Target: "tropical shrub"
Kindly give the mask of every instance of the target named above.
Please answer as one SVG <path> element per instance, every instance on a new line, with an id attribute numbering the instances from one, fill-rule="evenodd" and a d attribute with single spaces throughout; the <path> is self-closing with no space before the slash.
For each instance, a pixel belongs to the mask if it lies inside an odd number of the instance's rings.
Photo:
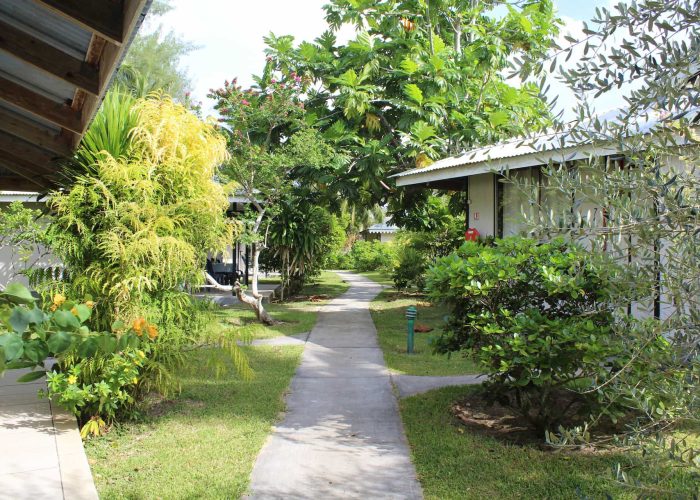
<path id="1" fill-rule="evenodd" d="M 216 343 L 225 347 L 244 376 L 250 376 L 250 371 L 234 337 L 215 329 L 212 310 L 187 293 L 187 286 L 201 284 L 207 253 L 219 251 L 232 242 L 234 225 L 225 215 L 228 203 L 224 188 L 214 180 L 217 167 L 227 157 L 225 141 L 213 125 L 203 122 L 182 106 L 163 96 L 154 95 L 138 100 L 114 93 L 105 101 L 60 190 L 52 192 L 49 198 L 50 220 L 45 240 L 64 265 L 62 272 L 38 271 L 32 274 L 37 289 L 48 299 L 57 294 L 73 297 L 89 296 L 95 297 L 88 325 L 96 331 L 111 331 L 113 324 L 131 324 L 141 320 L 158 325 L 159 336 L 151 340 L 139 367 L 138 386 L 113 384 L 114 371 L 124 353 L 107 352 L 102 356 L 87 356 L 78 351 L 59 359 L 59 371 L 65 375 L 52 375 L 56 397 L 84 417 L 92 418 L 96 411 L 109 421 L 120 411 L 129 409 L 140 396 L 152 390 L 167 394 L 178 391 L 171 371 L 185 361 L 185 352 L 198 345 Z M 105 388 L 104 382 L 110 387 L 95 410 L 92 389 Z M 76 384 L 64 384 L 63 379 L 72 373 L 78 380 Z M 83 399 L 73 401 L 78 393 Z"/>
<path id="2" fill-rule="evenodd" d="M 413 287 L 420 291 L 424 290 L 425 284 L 425 275 L 428 262 L 427 256 L 414 248 L 409 246 L 400 246 L 397 252 L 398 256 L 398 262 L 392 273 L 392 278 L 396 288 L 399 290 L 404 290 L 408 288 Z"/>
<path id="3" fill-rule="evenodd" d="M 261 255 L 263 265 L 266 269 L 280 271 L 283 288 L 288 293 L 295 293 L 310 279 L 319 275 L 327 262 L 332 250 L 344 242 L 344 233 L 341 227 L 339 235 L 337 221 L 325 208 L 313 204 L 311 200 L 295 197 L 290 197 L 279 202 L 275 216 L 270 220 L 268 228 L 268 248 Z"/>
<path id="4" fill-rule="evenodd" d="M 390 271 L 394 266 L 396 258 L 396 248 L 390 243 L 382 243 L 376 240 L 372 241 L 358 240 L 352 247 L 349 253 L 349 258 L 353 269 L 361 272 L 381 270 Z"/>
<path id="5" fill-rule="evenodd" d="M 441 259 L 428 272 L 427 287 L 432 299 L 449 303 L 454 308 L 443 335 L 436 340 L 435 349 L 443 353 L 463 351 L 474 357 L 487 375 L 492 396 L 516 408 L 539 430 L 549 429 L 560 421 L 567 409 L 556 403 L 563 390 L 582 383 L 597 387 L 622 366 L 631 364 L 640 370 L 649 370 L 651 366 L 660 364 L 668 343 L 660 336 L 647 350 L 656 356 L 637 358 L 627 355 L 615 325 L 615 308 L 611 300 L 617 267 L 603 258 L 562 240 L 539 244 L 533 240 L 514 237 L 496 241 L 492 247 L 472 242 L 465 243 L 457 252 Z M 595 390 L 585 403 L 592 404 Z"/>
<path id="6" fill-rule="evenodd" d="M 92 313 L 93 302 L 89 300 L 84 303 L 71 301 L 57 293 L 47 311 L 42 309 L 27 288 L 18 283 L 11 283 L 0 294 L 0 376 L 6 369 L 35 368 L 20 378 L 20 382 L 35 380 L 44 376 L 44 361 L 51 356 L 60 359 L 70 352 L 78 352 L 87 357 L 100 350 L 107 351 L 113 343 L 119 341 L 110 334 L 91 331 L 86 324 Z"/>

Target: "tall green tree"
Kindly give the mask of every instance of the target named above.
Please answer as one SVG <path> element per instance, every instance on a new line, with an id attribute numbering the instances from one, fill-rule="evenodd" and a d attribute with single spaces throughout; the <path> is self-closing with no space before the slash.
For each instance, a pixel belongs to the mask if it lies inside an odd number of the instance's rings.
<path id="1" fill-rule="evenodd" d="M 675 356 L 652 374 L 642 377 L 630 366 L 622 367 L 611 384 L 595 389 L 612 404 L 622 404 L 640 417 L 630 428 L 628 444 L 645 449 L 643 466 L 649 468 L 671 459 L 674 466 L 697 467 L 698 445 L 677 435 L 672 445 L 656 433 L 683 423 L 700 421 L 700 198 L 699 154 L 697 127 L 700 101 L 698 51 L 700 47 L 700 3 L 696 0 L 642 1 L 597 9 L 595 18 L 585 25 L 581 39 L 567 38 L 568 45 L 533 65 L 553 69 L 580 50 L 583 56 L 572 66 L 557 73 L 577 95 L 575 124 L 557 124 L 557 128 L 582 142 L 605 147 L 615 146 L 625 159 L 591 159 L 574 169 L 549 167 L 545 196 L 575 197 L 575 205 L 558 214 L 556 221 L 547 216 L 530 219 L 535 233 L 548 236 L 562 234 L 613 256 L 626 272 L 618 284 L 619 302 L 631 308 L 635 303 L 656 316 L 642 321 L 622 312 L 623 339 L 631 356 L 641 358 L 648 354 L 649 346 L 663 338 L 671 343 Z M 697 496 L 698 488 L 664 493 L 653 484 L 636 483 L 633 469 L 617 477 L 641 489 L 640 496 Z M 603 119 L 596 114 L 596 98 L 617 92 L 623 107 Z M 581 206 L 598 207 L 598 211 L 582 211 Z"/>
<path id="2" fill-rule="evenodd" d="M 505 80 L 504 71 L 514 58 L 527 54 L 534 58 L 545 53 L 557 31 L 557 23 L 550 0 L 535 0 L 522 2 L 454 0 L 334 0 L 324 8 L 331 29 L 313 42 L 303 42 L 295 47 L 293 37 L 269 35 L 266 39 L 268 60 L 263 80 L 267 84 L 275 71 L 280 71 L 289 79 L 300 78 L 306 85 L 308 117 L 323 131 L 324 137 L 352 159 L 350 166 L 336 181 L 337 191 L 364 207 L 386 199 L 390 189 L 388 177 L 398 171 L 427 165 L 441 156 L 456 153 L 470 146 L 541 128 L 549 123 L 549 113 L 535 84 L 511 85 Z M 345 44 L 339 44 L 334 33 L 345 23 L 352 23 L 358 30 L 357 37 Z M 403 197 L 392 194 L 392 202 L 401 202 Z"/>
<path id="3" fill-rule="evenodd" d="M 181 58 L 196 50 L 197 46 L 189 42 L 173 31 L 165 31 L 162 25 L 154 29 L 150 29 L 154 23 L 158 22 L 158 18 L 173 9 L 168 0 L 160 0 L 153 3 L 143 28 L 137 34 L 130 47 L 117 75 L 117 81 L 136 97 L 144 97 L 153 91 L 162 91 L 182 103 L 190 103 L 189 95 L 192 89 L 192 82 L 186 71 L 181 66 Z"/>
<path id="4" fill-rule="evenodd" d="M 241 241 L 252 247 L 252 297 L 248 296 L 238 283 L 233 287 L 239 299 L 253 308 L 259 320 L 270 325 L 275 320 L 266 312 L 258 289 L 259 261 L 261 251 L 267 247 L 270 224 L 276 217 L 293 215 L 283 209 L 283 205 L 294 205 L 296 201 L 323 193 L 344 161 L 323 138 L 318 131 L 308 125 L 302 99 L 303 85 L 298 77 L 286 82 L 267 75 L 255 87 L 243 90 L 235 79 L 209 94 L 217 101 L 216 108 L 222 116 L 221 121 L 228 134 L 228 149 L 231 157 L 219 170 L 220 179 L 225 182 L 233 181 L 248 201 L 249 208 Z M 294 246 L 300 240 L 276 232 L 273 240 L 282 245 L 286 270 L 293 264 L 297 270 L 286 275 L 302 274 L 311 253 Z"/>

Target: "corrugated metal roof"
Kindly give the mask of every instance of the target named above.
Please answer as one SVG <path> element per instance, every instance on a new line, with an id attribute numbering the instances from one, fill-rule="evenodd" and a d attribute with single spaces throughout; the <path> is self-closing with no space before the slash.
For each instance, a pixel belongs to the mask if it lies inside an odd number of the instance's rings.
<path id="1" fill-rule="evenodd" d="M 583 141 L 574 137 L 571 130 L 564 131 L 550 132 L 531 137 L 520 137 L 502 142 L 481 147 L 470 150 L 458 156 L 441 159 L 426 167 L 415 168 L 396 174 L 390 177 L 402 177 L 434 171 L 457 166 L 486 163 L 495 160 L 500 160 L 538 154 L 570 148 L 582 146 L 591 141 Z M 646 116 L 632 124 L 630 132 L 634 134 L 647 133 L 659 123 L 659 118 L 655 116 Z M 598 117 L 601 121 L 614 122 L 618 121 L 619 110 L 614 110 Z"/>
<path id="2" fill-rule="evenodd" d="M 399 228 L 388 223 L 378 223 L 380 224 L 375 224 L 369 227 L 367 230 L 370 233 L 392 233 L 398 231 Z"/>
<path id="3" fill-rule="evenodd" d="M 84 59 L 85 55 L 90 43 L 92 33 L 55 13 L 42 7 L 32 0 L 1 0 L 0 5 L 0 19 L 21 29 L 79 59 Z"/>

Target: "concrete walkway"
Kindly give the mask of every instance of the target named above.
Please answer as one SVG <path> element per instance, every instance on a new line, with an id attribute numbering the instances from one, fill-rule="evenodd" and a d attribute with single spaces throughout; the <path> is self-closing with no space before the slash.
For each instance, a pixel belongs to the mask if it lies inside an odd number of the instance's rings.
<path id="1" fill-rule="evenodd" d="M 13 500 L 98 499 L 97 493 L 79 434 L 75 417 L 52 404 L 46 399 L 39 399 L 37 395 L 39 388 L 46 388 L 44 379 L 29 383 L 18 383 L 16 379 L 27 371 L 13 370 L 7 372 L 0 380 L 0 500 Z"/>
<path id="2" fill-rule="evenodd" d="M 370 498 L 421 499 L 422 493 L 410 456 L 389 374 L 377 341 L 376 331 L 369 312 L 369 302 L 382 290 L 381 286 L 362 277 L 349 273 L 338 273 L 352 286 L 345 294 L 324 306 L 320 311 L 317 323 L 311 332 L 299 367 L 291 385 L 285 418 L 274 430 L 258 457 L 251 477 L 250 498 L 260 499 L 343 498 Z"/>

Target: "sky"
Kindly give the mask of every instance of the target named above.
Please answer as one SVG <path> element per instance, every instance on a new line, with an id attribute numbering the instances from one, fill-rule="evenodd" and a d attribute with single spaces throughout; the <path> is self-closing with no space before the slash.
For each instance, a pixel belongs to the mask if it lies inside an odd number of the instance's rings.
<path id="1" fill-rule="evenodd" d="M 270 33 L 293 35 L 297 42 L 314 39 L 327 29 L 322 8 L 330 0 L 170 0 L 174 9 L 158 20 L 166 32 L 171 30 L 200 47 L 182 59 L 182 66 L 187 69 L 194 85 L 193 98 L 202 102 L 205 114 L 211 113 L 213 103 L 206 98 L 209 89 L 221 87 L 223 82 L 238 77 L 240 83 L 245 87 L 252 84 L 251 75 L 261 71 L 264 61 L 264 45 L 263 37 Z M 596 7 L 611 5 L 613 0 L 553 0 L 563 22 L 560 45 L 569 45 L 562 37 L 569 32 L 576 38 L 581 35 L 582 22 L 594 16 Z M 573 96 L 563 84 L 552 81 L 551 95 L 561 94 L 558 104 L 568 117 Z M 608 96 L 605 101 L 598 103 L 597 108 L 603 110 L 612 108 L 619 99 L 614 96 Z M 342 41 L 352 37 L 352 29 L 341 30 L 338 38 Z M 151 23 L 146 29 L 156 27 Z"/>

